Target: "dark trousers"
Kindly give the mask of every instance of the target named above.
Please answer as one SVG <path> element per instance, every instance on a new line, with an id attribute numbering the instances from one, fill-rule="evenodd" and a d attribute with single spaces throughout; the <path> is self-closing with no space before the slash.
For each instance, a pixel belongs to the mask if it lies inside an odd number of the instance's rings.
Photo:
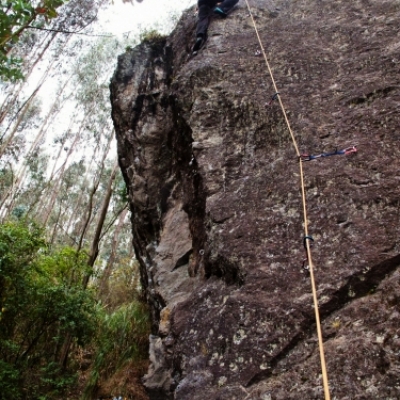
<path id="1" fill-rule="evenodd" d="M 198 0 L 198 9 L 199 7 L 198 16 L 198 20 L 196 32 L 196 35 L 205 37 L 208 27 L 210 19 L 213 9 L 221 0 Z M 225 0 L 218 6 L 226 13 L 227 13 L 237 4 L 239 0 Z"/>

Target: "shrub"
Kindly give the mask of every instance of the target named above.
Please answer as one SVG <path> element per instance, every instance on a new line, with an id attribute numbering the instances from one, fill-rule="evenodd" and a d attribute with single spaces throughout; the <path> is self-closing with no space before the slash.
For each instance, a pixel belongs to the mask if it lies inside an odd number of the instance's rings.
<path id="1" fill-rule="evenodd" d="M 166 37 L 156 30 L 152 29 L 153 30 L 144 30 L 140 35 L 140 42 L 145 43 L 157 44 L 165 40 Z"/>
<path id="2" fill-rule="evenodd" d="M 87 269 L 85 258 L 77 255 L 72 249 L 64 248 L 55 252 L 50 252 L 40 228 L 32 223 L 20 221 L 16 223 L 8 223 L 0 225 L 0 372 L 0 398 L 9 399 L 58 399 L 74 381 L 74 374 L 64 362 L 65 337 L 68 337 L 70 342 L 79 346 L 89 342 L 96 324 L 95 299 L 91 292 L 83 289 L 81 279 Z"/>
<path id="3" fill-rule="evenodd" d="M 136 399 L 142 398 L 139 392 L 144 390 L 139 384 L 133 389 L 129 387 L 135 379 L 139 378 L 147 364 L 148 340 L 150 329 L 149 314 L 146 306 L 136 299 L 128 304 L 123 304 L 116 308 L 111 312 L 104 308 L 97 314 L 100 315 L 94 349 L 94 357 L 89 377 L 85 391 L 84 399 L 90 399 L 100 391 L 100 381 L 103 386 L 113 386 L 114 393 L 105 393 L 107 394 L 128 396 L 134 394 Z M 124 370 L 124 376 L 129 369 L 136 369 L 135 377 L 129 376 L 129 379 L 120 379 L 120 372 Z M 132 394 L 132 390 L 138 391 Z M 110 385 L 110 381 L 115 384 Z"/>

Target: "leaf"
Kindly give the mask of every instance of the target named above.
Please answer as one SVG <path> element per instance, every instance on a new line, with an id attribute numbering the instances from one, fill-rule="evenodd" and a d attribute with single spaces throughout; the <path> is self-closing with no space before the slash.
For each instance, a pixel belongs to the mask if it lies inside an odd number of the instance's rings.
<path id="1" fill-rule="evenodd" d="M 49 11 L 48 9 L 47 16 L 50 18 L 55 18 L 59 15 L 58 14 L 54 9 L 50 9 Z"/>

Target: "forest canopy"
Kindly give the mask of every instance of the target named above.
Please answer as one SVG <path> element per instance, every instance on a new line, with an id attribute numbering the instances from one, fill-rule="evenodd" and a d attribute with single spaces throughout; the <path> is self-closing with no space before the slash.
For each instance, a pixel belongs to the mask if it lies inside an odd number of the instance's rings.
<path id="1" fill-rule="evenodd" d="M 22 78 L 21 66 L 22 60 L 10 53 L 13 48 L 18 42 L 23 32 L 33 26 L 40 27 L 47 23 L 58 15 L 56 9 L 69 0 L 43 0 L 38 2 L 27 0 L 9 0 L 7 1 L 1 1 L 0 20 L 0 78 L 3 80 L 9 80 L 14 81 Z"/>

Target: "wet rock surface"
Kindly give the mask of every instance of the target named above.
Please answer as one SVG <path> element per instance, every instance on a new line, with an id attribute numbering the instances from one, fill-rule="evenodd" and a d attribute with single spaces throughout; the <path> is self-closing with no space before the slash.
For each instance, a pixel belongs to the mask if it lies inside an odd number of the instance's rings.
<path id="1" fill-rule="evenodd" d="M 298 161 L 278 102 L 269 103 L 274 91 L 263 57 L 258 55 L 259 46 L 245 3 L 241 2 L 227 19 L 211 21 L 208 42 L 195 58 L 187 58 L 196 22 L 193 9 L 186 13 L 170 38 L 142 45 L 121 56 L 110 87 L 120 164 L 127 184 L 132 214 L 133 241 L 154 323 L 150 349 L 152 365 L 144 380 L 152 399 L 323 399 L 317 338 L 309 276 L 302 268 L 304 231 Z M 327 1 L 309 2 L 253 0 L 251 4 L 288 117 L 302 153 L 315 154 L 356 145 L 359 152 L 348 156 L 334 156 L 304 163 L 309 228 L 314 240 L 312 251 L 317 284 L 328 373 L 332 399 L 400 399 L 400 336 L 399 323 L 400 247 L 399 202 L 400 42 L 398 36 L 400 5 L 397 1 Z"/>

